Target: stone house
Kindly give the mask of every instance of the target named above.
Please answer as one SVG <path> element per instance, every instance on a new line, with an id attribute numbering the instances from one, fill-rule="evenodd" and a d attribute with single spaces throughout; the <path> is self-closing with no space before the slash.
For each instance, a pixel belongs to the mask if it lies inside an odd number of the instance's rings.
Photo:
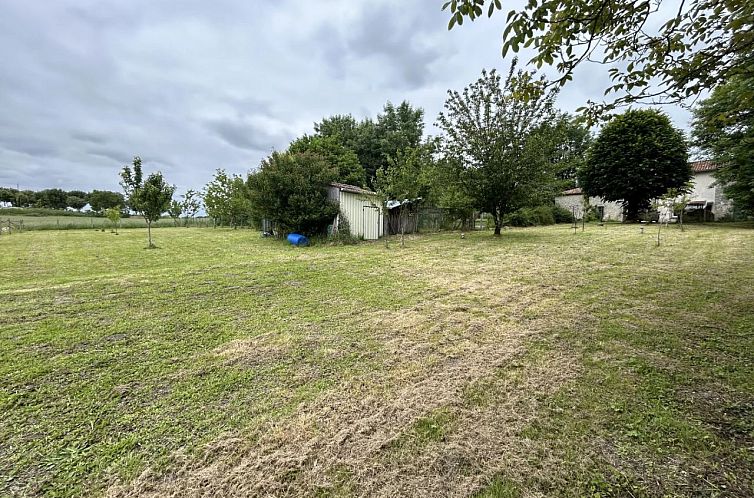
<path id="1" fill-rule="evenodd" d="M 727 215 L 731 208 L 731 203 L 724 195 L 721 186 L 715 183 L 713 173 L 718 169 L 718 165 L 712 161 L 703 160 L 691 162 L 693 189 L 689 196 L 690 200 L 685 211 L 688 213 L 693 211 L 704 210 L 700 218 L 710 220 L 719 219 Z M 601 220 L 608 221 L 623 221 L 623 210 L 620 202 L 606 201 L 597 197 L 590 197 L 588 201 L 588 206 L 596 207 Z M 584 199 L 582 189 L 577 187 L 565 191 L 554 199 L 556 204 L 571 211 L 575 211 L 576 217 L 580 219 L 584 209 Z M 668 208 L 660 208 L 660 218 L 665 221 L 672 219 L 672 214 Z"/>

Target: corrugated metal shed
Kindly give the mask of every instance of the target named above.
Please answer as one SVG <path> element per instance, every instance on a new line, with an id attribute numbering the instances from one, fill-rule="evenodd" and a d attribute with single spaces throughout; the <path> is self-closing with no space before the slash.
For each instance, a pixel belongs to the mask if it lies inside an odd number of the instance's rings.
<path id="1" fill-rule="evenodd" d="M 340 217 L 345 216 L 348 220 L 351 234 L 357 237 L 362 237 L 367 240 L 375 240 L 383 235 L 383 213 L 376 193 L 356 186 L 338 183 L 332 183 L 330 186 L 329 197 L 339 203 L 340 213 L 334 224 L 335 230 L 340 222 Z"/>

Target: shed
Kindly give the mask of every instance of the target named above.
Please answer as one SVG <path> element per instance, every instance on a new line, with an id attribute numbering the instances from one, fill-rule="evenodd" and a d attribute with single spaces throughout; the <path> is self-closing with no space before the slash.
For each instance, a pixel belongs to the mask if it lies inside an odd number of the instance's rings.
<path id="1" fill-rule="evenodd" d="M 339 183 L 330 183 L 329 197 L 338 203 L 340 210 L 333 223 L 333 230 L 337 230 L 343 219 L 346 218 L 352 235 L 356 237 L 362 237 L 367 240 L 375 240 L 382 236 L 384 231 L 383 211 L 376 193 L 357 186 Z"/>

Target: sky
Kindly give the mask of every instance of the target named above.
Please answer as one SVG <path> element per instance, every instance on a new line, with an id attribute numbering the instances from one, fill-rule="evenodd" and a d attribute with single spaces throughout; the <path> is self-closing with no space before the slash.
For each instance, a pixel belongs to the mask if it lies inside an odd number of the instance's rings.
<path id="1" fill-rule="evenodd" d="M 0 15 L 0 185 L 36 190 L 47 188 L 120 190 L 118 171 L 137 154 L 142 158 L 145 172 L 160 170 L 179 193 L 204 187 L 218 167 L 243 176 L 274 150 L 284 150 L 293 138 L 313 131 L 313 124 L 326 116 L 349 113 L 358 118 L 377 116 L 386 102 L 406 100 L 425 110 L 426 133 L 437 134 L 434 124 L 449 90 L 459 90 L 479 78 L 482 68 L 506 71 L 512 60 L 501 56 L 501 38 L 505 17 L 504 12 L 447 31 L 448 13 L 441 11 L 443 0 L 317 0 L 278 0 L 274 2 L 226 0 L 191 0 L 158 2 L 151 0 L 57 0 L 53 1 L 1 0 Z M 557 106 L 571 113 L 589 99 L 600 100 L 609 83 L 606 66 L 588 65 L 578 68 L 574 80 L 561 91 Z M 664 107 L 676 126 L 687 129 L 691 114 L 679 107 Z"/>

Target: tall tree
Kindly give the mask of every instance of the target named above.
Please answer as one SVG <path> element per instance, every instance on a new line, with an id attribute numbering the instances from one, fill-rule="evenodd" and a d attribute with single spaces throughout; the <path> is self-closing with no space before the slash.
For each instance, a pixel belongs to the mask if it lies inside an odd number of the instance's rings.
<path id="1" fill-rule="evenodd" d="M 36 193 L 36 203 L 38 207 L 61 210 L 67 208 L 67 193 L 60 189 L 55 188 L 53 189 L 46 189 Z"/>
<path id="2" fill-rule="evenodd" d="M 421 143 L 424 126 L 424 109 L 414 107 L 405 101 L 396 106 L 389 102 L 383 107 L 383 112 L 378 115 L 376 121 L 369 119 L 358 121 L 350 115 L 337 115 L 325 119 L 315 125 L 316 136 L 331 138 L 355 153 L 361 166 L 365 170 L 367 184 L 372 185 L 378 169 L 389 167 L 388 158 L 395 156 L 398 151 L 410 147 L 417 147 Z"/>
<path id="3" fill-rule="evenodd" d="M 611 0 L 532 0 L 515 9 L 509 10 L 503 35 L 503 54 L 525 47 L 534 48 L 535 54 L 529 63 L 555 65 L 560 75 L 552 82 L 561 85 L 570 80 L 576 67 L 586 62 L 605 65 L 614 84 L 606 89 L 605 94 L 613 93 L 617 96 L 610 102 L 589 102 L 588 115 L 594 118 L 617 106 L 637 102 L 679 102 L 736 75 L 754 75 L 754 66 L 751 62 L 754 51 L 754 3 L 749 0 L 685 0 L 671 6 L 659 1 Z M 444 3 L 443 8 L 450 11 L 449 29 L 463 23 L 464 18 L 476 19 L 486 12 L 489 17 L 504 6 L 500 0 L 451 0 Z"/>
<path id="4" fill-rule="evenodd" d="M 175 188 L 166 183 L 160 171 L 152 173 L 143 181 L 142 165 L 141 160 L 137 155 L 133 160 L 133 170 L 129 165 L 124 166 L 121 172 L 121 184 L 128 198 L 129 207 L 144 217 L 148 228 L 148 248 L 156 248 L 152 241 L 151 232 L 152 223 L 158 221 L 163 213 L 168 210 Z"/>
<path id="5" fill-rule="evenodd" d="M 207 184 L 204 193 L 204 202 L 209 216 L 219 225 L 228 225 L 234 228 L 247 224 L 251 218 L 251 207 L 247 187 L 242 177 L 238 175 L 229 175 L 222 169 L 218 169 L 212 181 Z"/>
<path id="6" fill-rule="evenodd" d="M 297 153 L 310 152 L 322 156 L 328 163 L 336 168 L 337 172 L 337 181 L 347 184 L 363 187 L 366 185 L 366 178 L 364 170 L 359 161 L 358 157 L 354 151 L 342 144 L 333 136 L 313 136 L 305 135 L 291 142 L 288 151 L 291 153 Z"/>
<path id="7" fill-rule="evenodd" d="M 66 206 L 76 210 L 82 210 L 87 203 L 87 200 L 84 198 L 71 195 L 66 196 Z"/>
<path id="8" fill-rule="evenodd" d="M 119 207 L 123 207 L 126 203 L 123 194 L 117 192 L 93 190 L 88 197 L 88 201 L 92 210 L 99 213 L 104 210 L 118 206 Z"/>
<path id="9" fill-rule="evenodd" d="M 422 108 L 414 108 L 408 101 L 403 101 L 399 106 L 394 106 L 391 102 L 387 102 L 382 113 L 377 116 L 376 127 L 380 142 L 382 153 L 387 163 L 387 158 L 396 157 L 399 151 L 403 153 L 407 148 L 418 148 L 422 140 L 424 125 L 424 112 Z"/>
<path id="10" fill-rule="evenodd" d="M 319 155 L 310 152 L 296 153 L 275 153 L 263 161 L 259 170 L 249 175 L 247 182 L 254 217 L 258 220 L 266 219 L 276 224 L 281 232 L 298 232 L 307 235 L 312 235 L 324 232 L 328 224 L 332 223 L 338 212 L 338 205 L 329 198 L 329 184 L 336 179 L 337 170 Z"/>
<path id="11" fill-rule="evenodd" d="M 443 130 L 442 149 L 448 158 L 462 165 L 461 184 L 478 209 L 492 214 L 495 221 L 495 235 L 500 235 L 503 216 L 521 207 L 537 202 L 543 195 L 543 186 L 551 185 L 554 178 L 554 168 L 552 160 L 555 137 L 543 125 L 556 121 L 556 115 L 553 106 L 557 90 L 544 90 L 544 78 L 536 79 L 532 74 L 521 71 L 515 72 L 515 60 L 504 82 L 495 70 L 489 72 L 483 71 L 481 77 L 461 92 L 449 91 L 444 110 L 439 116 L 437 125 Z"/>
<path id="12" fill-rule="evenodd" d="M 588 153 L 585 166 L 579 173 L 579 182 L 586 196 L 594 196 L 623 204 L 626 220 L 631 221 L 637 220 L 640 212 L 650 207 L 651 201 L 661 197 L 670 189 L 682 189 L 693 176 L 688 163 L 687 145 L 682 132 L 674 128 L 667 116 L 657 110 L 629 110 L 623 114 L 615 117 L 603 127 Z"/>
<path id="13" fill-rule="evenodd" d="M 560 190 L 576 187 L 577 179 L 577 171 L 582 168 L 585 163 L 587 151 L 593 140 L 592 135 L 588 127 L 571 116 L 563 114 L 555 124 L 553 131 L 560 139 L 556 142 L 553 160 L 556 164 L 556 176 L 562 182 L 559 186 Z"/>
<path id="14" fill-rule="evenodd" d="M 711 156 L 721 166 L 714 174 L 723 187 L 725 195 L 734 202 L 736 209 L 744 213 L 754 214 L 754 77 L 747 78 L 737 77 L 716 88 L 710 97 L 699 104 L 694 110 L 693 133 L 695 144 Z"/>

